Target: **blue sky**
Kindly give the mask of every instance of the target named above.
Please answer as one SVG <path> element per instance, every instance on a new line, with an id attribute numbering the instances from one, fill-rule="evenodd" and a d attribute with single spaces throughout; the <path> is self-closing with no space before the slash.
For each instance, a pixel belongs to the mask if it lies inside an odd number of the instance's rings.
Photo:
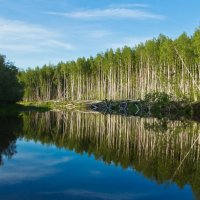
<path id="1" fill-rule="evenodd" d="M 191 35 L 195 29 L 200 26 L 200 0 L 120 0 L 0 0 L 0 53 L 6 55 L 9 60 L 14 62 L 17 67 L 25 69 L 29 67 L 41 66 L 45 64 L 51 63 L 55 64 L 60 61 L 66 61 L 75 59 L 83 56 L 87 57 L 94 56 L 99 52 L 103 52 L 107 49 L 120 47 L 127 45 L 132 47 L 138 43 L 157 36 L 161 33 L 174 38 L 181 34 L 184 31 Z"/>

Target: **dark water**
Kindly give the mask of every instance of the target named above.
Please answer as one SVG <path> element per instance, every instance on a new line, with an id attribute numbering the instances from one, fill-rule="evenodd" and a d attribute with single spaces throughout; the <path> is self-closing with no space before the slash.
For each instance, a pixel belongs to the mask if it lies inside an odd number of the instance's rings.
<path id="1" fill-rule="evenodd" d="M 0 118 L 0 199 L 17 199 L 21 200 L 26 199 L 73 199 L 125 200 L 134 199 L 198 199 L 200 196 L 200 124 L 195 122 L 183 121 L 173 121 L 110 115 L 107 116 L 95 113 L 65 112 L 48 112 L 44 113 L 22 113 L 19 117 L 5 118 Z"/>

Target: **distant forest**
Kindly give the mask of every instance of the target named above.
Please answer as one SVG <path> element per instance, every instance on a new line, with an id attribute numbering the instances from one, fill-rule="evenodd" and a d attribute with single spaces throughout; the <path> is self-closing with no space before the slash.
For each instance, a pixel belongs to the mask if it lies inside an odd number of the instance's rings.
<path id="1" fill-rule="evenodd" d="M 190 36 L 184 33 L 174 40 L 164 35 L 159 35 L 159 37 L 139 44 L 132 48 L 125 46 L 124 48 L 115 50 L 110 49 L 103 53 L 98 53 L 95 57 L 85 58 L 79 58 L 75 61 L 61 62 L 56 65 L 45 65 L 41 68 L 29 69 L 20 72 L 19 77 L 20 81 L 24 86 L 24 100 L 33 101 L 40 101 L 56 99 L 78 100 L 111 99 L 139 99 L 144 97 L 146 93 L 157 92 L 164 92 L 172 95 L 178 100 L 185 97 L 193 101 L 200 101 L 200 27 L 195 30 L 194 35 Z"/>

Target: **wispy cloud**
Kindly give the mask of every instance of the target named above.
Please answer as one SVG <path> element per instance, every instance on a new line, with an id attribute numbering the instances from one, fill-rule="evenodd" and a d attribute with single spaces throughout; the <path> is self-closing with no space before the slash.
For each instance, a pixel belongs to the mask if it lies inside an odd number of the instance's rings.
<path id="1" fill-rule="evenodd" d="M 39 178 L 47 176 L 51 174 L 57 173 L 59 171 L 56 167 L 57 165 L 69 162 L 73 159 L 72 157 L 64 156 L 56 158 L 54 156 L 53 159 L 49 153 L 43 157 L 41 159 L 41 154 L 39 153 L 19 153 L 12 159 L 17 162 L 17 164 L 12 162 L 8 162 L 5 167 L 1 168 L 0 171 L 1 176 L 0 177 L 0 187 L 1 185 L 10 184 L 14 184 L 22 182 L 26 180 L 36 180 Z"/>
<path id="2" fill-rule="evenodd" d="M 106 193 L 98 191 L 83 190 L 77 189 L 70 189 L 72 190 L 55 191 L 43 192 L 39 194 L 42 195 L 46 196 L 51 195 L 62 195 L 64 196 L 73 198 L 74 197 L 78 197 L 82 199 L 88 199 L 111 200 L 124 200 L 139 199 L 143 199 L 147 197 L 154 197 L 156 198 L 158 193 L 153 193 L 155 192 L 149 193 L 128 193 L 130 192 L 122 193 Z"/>
<path id="3" fill-rule="evenodd" d="M 67 13 L 59 12 L 46 12 L 47 14 L 54 15 L 62 16 L 77 19 L 93 19 L 112 18 L 116 19 L 121 18 L 142 19 L 164 19 L 164 16 L 156 14 L 143 10 L 138 9 L 122 8 L 107 8 L 105 9 L 87 10 L 83 10 L 71 12 L 65 12 Z"/>
<path id="4" fill-rule="evenodd" d="M 113 4 L 108 7 L 113 8 L 134 8 L 132 7 L 146 8 L 150 6 L 147 4 L 133 3 L 128 3 L 126 4 Z"/>
<path id="5" fill-rule="evenodd" d="M 8 50 L 15 51 L 36 52 L 41 52 L 51 48 L 59 48 L 69 50 L 74 49 L 74 46 L 66 42 L 60 40 L 59 38 L 59 34 L 53 31 L 44 28 L 40 26 L 36 25 L 29 24 L 21 21 L 2 19 L 0 17 L 0 25 L 1 29 L 0 34 L 0 49 L 1 51 Z"/>

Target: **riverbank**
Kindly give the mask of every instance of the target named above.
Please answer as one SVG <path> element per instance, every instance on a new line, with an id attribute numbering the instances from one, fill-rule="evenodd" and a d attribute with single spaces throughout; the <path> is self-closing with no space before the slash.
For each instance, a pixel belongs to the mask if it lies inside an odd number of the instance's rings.
<path id="1" fill-rule="evenodd" d="M 117 114 L 131 116 L 151 117 L 164 118 L 177 119 L 182 117 L 190 119 L 194 119 L 200 121 L 200 102 L 196 102 L 180 101 L 174 101 L 166 100 L 159 98 L 160 99 L 148 100 L 150 99 L 140 100 L 105 100 L 101 101 L 95 100 L 90 100 L 62 101 L 54 100 L 50 101 L 32 102 L 21 102 L 22 105 L 28 106 L 45 107 L 51 110 L 91 110 L 96 112 L 100 112 L 104 114 Z"/>
<path id="2" fill-rule="evenodd" d="M 19 102 L 15 104 L 0 104 L 0 117 L 12 116 L 16 116 L 17 115 L 21 112 L 27 112 L 31 111 L 36 112 L 44 112 L 52 110 L 54 111 L 63 110 L 88 110 L 89 107 L 94 103 L 100 102 L 98 101 L 90 101 L 92 100 L 84 101 L 64 101 L 52 100 L 50 101 L 39 101 L 29 102 L 25 101 Z"/>
<path id="3" fill-rule="evenodd" d="M 101 101 L 95 100 L 90 100 L 62 101 L 54 100 L 48 101 L 26 102 L 19 102 L 18 104 L 10 105 L 0 105 L 0 116 L 15 116 L 21 112 L 34 111 L 39 112 L 43 112 L 51 110 L 55 111 L 60 110 L 71 110 L 88 111 L 92 111 L 99 112 L 105 114 L 116 114 L 128 116 L 152 117 L 161 118 L 166 118 L 174 120 L 184 118 L 197 121 L 200 121 L 200 102 L 192 102 L 194 103 L 183 101 L 161 101 L 156 100 L 152 101 L 148 100 L 114 100 L 106 100 Z"/>

